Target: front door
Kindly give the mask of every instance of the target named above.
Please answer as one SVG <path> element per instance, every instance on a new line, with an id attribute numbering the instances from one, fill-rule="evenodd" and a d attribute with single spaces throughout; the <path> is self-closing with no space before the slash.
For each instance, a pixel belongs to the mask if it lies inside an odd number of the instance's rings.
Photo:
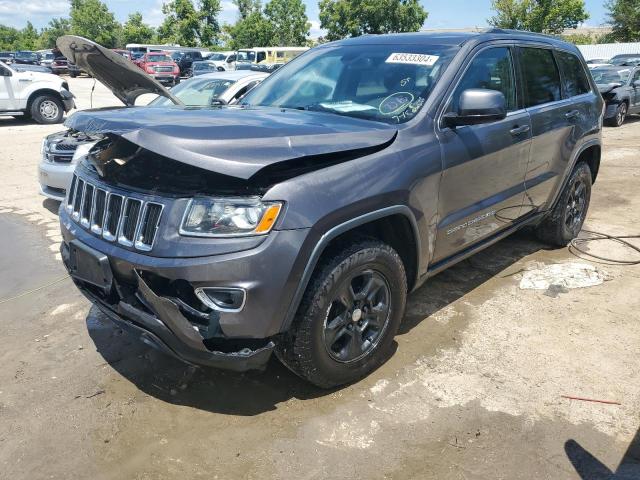
<path id="1" fill-rule="evenodd" d="M 0 61 L 0 111 L 10 111 L 15 110 L 18 106 L 18 100 L 16 97 L 16 90 L 14 87 L 15 80 L 10 69 L 9 69 Z"/>
<path id="2" fill-rule="evenodd" d="M 457 112 L 459 99 L 462 92 L 468 89 L 493 89 L 503 93 L 506 100 L 508 113 L 505 119 L 489 123 L 442 129 L 439 134 L 442 147 L 443 171 L 439 193 L 439 213 L 438 230 L 433 261 L 437 262 L 459 252 L 509 226 L 520 217 L 523 199 L 524 179 L 531 141 L 531 126 L 528 113 L 523 109 L 519 109 L 512 48 L 508 46 L 496 46 L 483 49 L 474 55 L 454 91 L 444 112 Z"/>
<path id="3" fill-rule="evenodd" d="M 640 82 L 640 69 L 637 69 L 633 74 L 630 85 L 632 94 L 631 96 L 632 106 L 632 113 L 638 113 L 640 110 L 640 86 L 635 82 Z"/>

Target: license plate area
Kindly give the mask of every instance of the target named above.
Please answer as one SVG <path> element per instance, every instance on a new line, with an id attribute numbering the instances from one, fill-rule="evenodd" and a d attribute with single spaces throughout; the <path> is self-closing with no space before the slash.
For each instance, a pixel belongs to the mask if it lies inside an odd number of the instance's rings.
<path id="1" fill-rule="evenodd" d="M 77 279 L 95 286 L 103 290 L 105 294 L 110 293 L 113 281 L 113 277 L 109 261 L 107 256 L 76 240 L 69 242 L 69 262 L 70 274 Z"/>

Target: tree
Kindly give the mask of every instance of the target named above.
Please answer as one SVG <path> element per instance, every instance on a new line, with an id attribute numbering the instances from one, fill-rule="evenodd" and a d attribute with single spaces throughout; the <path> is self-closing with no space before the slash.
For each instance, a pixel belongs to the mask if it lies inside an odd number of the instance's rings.
<path id="1" fill-rule="evenodd" d="M 490 24 L 496 27 L 554 34 L 559 34 L 570 28 L 575 28 L 582 22 L 590 17 L 586 10 L 584 0 L 492 0 L 492 8 L 497 14 L 488 20 Z"/>
<path id="2" fill-rule="evenodd" d="M 250 14 L 260 10 L 261 5 L 260 0 L 233 0 L 233 3 L 237 6 L 240 15 L 240 19 L 246 19 Z"/>
<path id="3" fill-rule="evenodd" d="M 300 0 L 271 0 L 265 7 L 264 11 L 266 19 L 272 24 L 273 37 L 271 41 L 272 46 L 302 46 L 305 44 L 311 25 L 308 20 L 304 3 Z"/>
<path id="4" fill-rule="evenodd" d="M 121 40 L 121 44 L 125 45 L 129 43 L 151 43 L 155 34 L 155 30 L 151 27 L 143 22 L 143 18 L 141 12 L 134 12 L 128 16 L 127 21 L 122 25 Z"/>
<path id="5" fill-rule="evenodd" d="M 73 34 L 85 37 L 102 45 L 108 48 L 113 48 L 117 46 L 121 25 L 115 19 L 114 15 L 102 1 L 98 0 L 71 0 L 70 19 L 71 17 L 71 29 Z"/>
<path id="6" fill-rule="evenodd" d="M 38 48 L 39 42 L 39 34 L 30 21 L 27 21 L 27 25 L 19 32 L 19 39 L 20 49 L 27 50 L 34 50 Z"/>
<path id="7" fill-rule="evenodd" d="M 158 30 L 159 35 L 164 41 L 168 41 L 185 46 L 196 46 L 200 45 L 209 46 L 218 41 L 220 31 L 220 27 L 217 17 L 221 10 L 220 0 L 200 0 L 198 8 L 189 0 L 172 0 L 163 5 L 162 10 L 166 17 L 164 21 Z"/>
<path id="8" fill-rule="evenodd" d="M 225 32 L 229 35 L 228 46 L 235 50 L 243 48 L 262 47 L 270 46 L 274 35 L 273 28 L 273 24 L 267 20 L 260 10 L 250 13 L 245 19 L 240 19 L 233 25 L 225 25 Z"/>
<path id="9" fill-rule="evenodd" d="M 50 49 L 55 47 L 57 38 L 70 33 L 71 29 L 71 21 L 67 18 L 52 18 L 49 22 L 48 26 L 41 31 L 39 42 L 41 49 Z"/>
<path id="10" fill-rule="evenodd" d="M 321 27 L 327 30 L 327 40 L 335 40 L 350 36 L 354 37 L 365 34 L 373 34 L 416 31 L 421 28 L 428 15 L 418 0 L 320 0 L 319 4 Z"/>
<path id="11" fill-rule="evenodd" d="M 609 23 L 612 27 L 611 37 L 615 40 L 625 42 L 633 42 L 640 41 L 640 0 L 611 0 L 605 5 L 608 10 Z"/>
<path id="12" fill-rule="evenodd" d="M 5 50 L 16 50 L 20 49 L 19 41 L 20 37 L 20 32 L 15 28 L 3 25 L 0 25 L 0 49 Z"/>

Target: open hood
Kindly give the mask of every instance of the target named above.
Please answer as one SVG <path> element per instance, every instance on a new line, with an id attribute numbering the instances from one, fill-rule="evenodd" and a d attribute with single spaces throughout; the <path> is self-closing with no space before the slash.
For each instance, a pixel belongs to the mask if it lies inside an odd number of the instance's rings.
<path id="1" fill-rule="evenodd" d="M 602 84 L 597 84 L 598 89 L 600 93 L 607 93 L 613 90 L 622 86 L 622 84 L 617 82 L 612 83 Z"/>
<path id="2" fill-rule="evenodd" d="M 91 110 L 77 112 L 65 121 L 67 127 L 89 134 L 103 134 L 120 137 L 138 146 L 164 157 L 213 172 L 247 180 L 266 167 L 294 165 L 300 161 L 311 162 L 317 165 L 328 160 L 334 163 L 373 153 L 390 145 L 398 132 L 395 126 L 371 121 L 324 113 L 266 107 L 207 109 L 136 107 L 138 108 Z"/>
<path id="3" fill-rule="evenodd" d="M 158 82 L 126 58 L 92 41 L 78 36 L 66 35 L 59 38 L 56 43 L 63 55 L 71 62 L 101 82 L 111 90 L 118 99 L 128 106 L 133 106 L 137 97 L 143 94 L 152 93 L 166 97 L 180 106 L 180 101 Z"/>

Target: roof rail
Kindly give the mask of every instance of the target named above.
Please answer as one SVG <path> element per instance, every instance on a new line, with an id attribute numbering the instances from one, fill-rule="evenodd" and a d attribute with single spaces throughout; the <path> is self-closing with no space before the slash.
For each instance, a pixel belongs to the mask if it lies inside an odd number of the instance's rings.
<path id="1" fill-rule="evenodd" d="M 524 30 L 507 29 L 492 27 L 485 30 L 484 29 L 484 33 L 509 34 L 523 34 L 527 35 L 544 37 L 545 38 L 560 39 L 559 36 L 537 32 L 526 31 Z"/>

